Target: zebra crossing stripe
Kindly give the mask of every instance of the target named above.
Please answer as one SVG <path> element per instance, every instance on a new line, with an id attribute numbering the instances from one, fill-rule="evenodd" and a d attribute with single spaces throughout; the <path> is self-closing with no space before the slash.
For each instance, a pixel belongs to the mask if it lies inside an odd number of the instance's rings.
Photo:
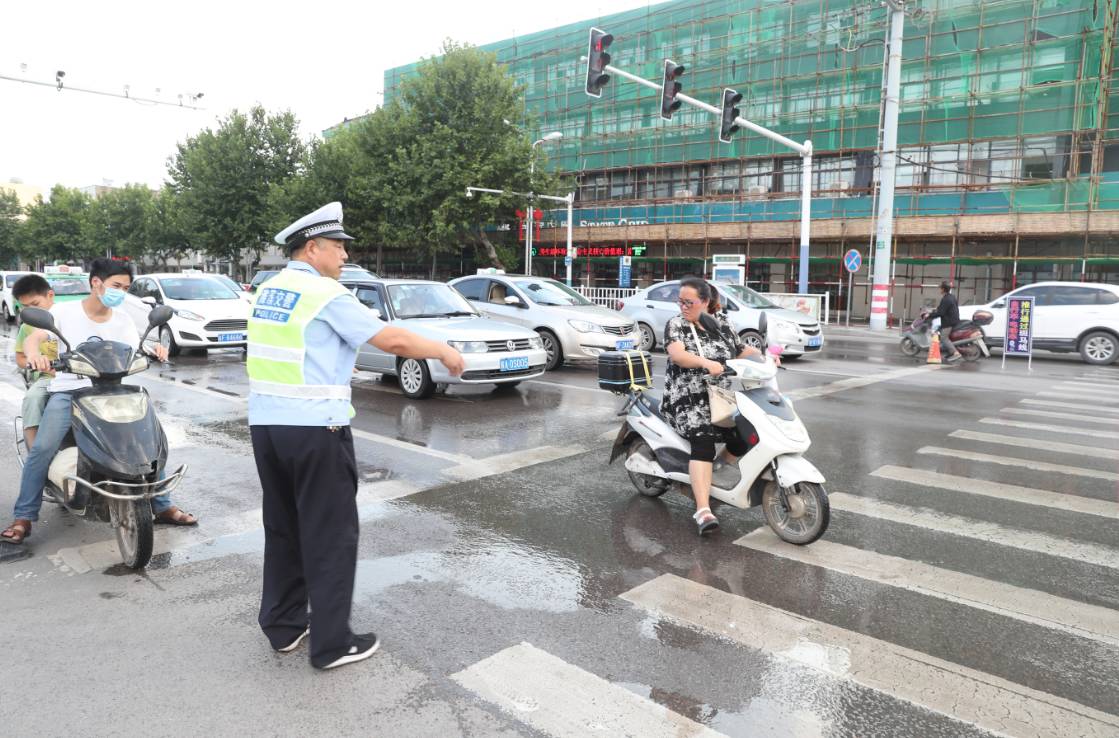
<path id="1" fill-rule="evenodd" d="M 1083 435 L 1093 437 L 1119 440 L 1119 432 L 1077 428 L 1076 427 L 1007 420 L 999 418 L 983 418 L 978 421 L 985 424 L 1027 429 L 1041 430 L 1057 434 L 1064 434 Z"/>
<path id="2" fill-rule="evenodd" d="M 1111 389 L 1103 386 L 1099 383 L 1091 382 L 1065 381 L 1055 386 L 1058 389 L 1067 389 L 1071 391 L 1082 391 L 1108 393 L 1112 393 Z"/>
<path id="3" fill-rule="evenodd" d="M 769 528 L 760 528 L 737 540 L 734 544 L 783 558 L 971 607 L 1092 640 L 1119 646 L 1119 611 L 934 566 L 925 563 L 868 551 L 822 539 L 808 546 L 797 546 L 783 542 Z"/>
<path id="4" fill-rule="evenodd" d="M 1072 466 L 1035 461 L 1031 458 L 1019 458 L 1012 456 L 998 456 L 970 451 L 958 451 L 954 448 L 941 448 L 937 446 L 922 446 L 915 453 L 937 456 L 944 456 L 988 464 L 998 464 L 1004 466 L 1013 466 L 1019 469 L 1030 469 L 1036 472 L 1051 472 L 1055 474 L 1070 474 L 1074 476 L 1087 476 L 1093 479 L 1119 482 L 1119 475 L 1115 472 L 1106 472 L 1096 469 L 1086 469 L 1082 466 Z M 997 484 L 999 489 L 1005 488 L 1009 491 L 1029 490 L 1027 493 L 1042 491 L 1011 484 Z M 978 486 L 997 483 L 970 479 L 970 477 L 959 476 L 952 478 L 974 483 Z M 1119 509 L 1119 505 L 1112 502 L 1111 506 Z"/>
<path id="5" fill-rule="evenodd" d="M 1009 527 L 995 523 L 942 513 L 929 509 L 891 503 L 844 493 L 829 494 L 831 510 L 838 510 L 951 535 L 959 536 L 1035 553 L 1062 558 L 1111 569 L 1119 569 L 1119 549 L 1075 541 L 1039 532 Z"/>
<path id="6" fill-rule="evenodd" d="M 1119 418 L 1111 418 L 1087 415 L 1080 413 L 1068 413 L 1056 411 L 1025 408 L 1010 407 L 1003 408 L 1001 412 L 1009 415 L 1032 416 L 1068 420 L 1074 420 L 1087 423 L 1110 425 L 1119 425 Z"/>
<path id="7" fill-rule="evenodd" d="M 1098 404 L 1107 405 L 1119 405 L 1119 399 L 1116 399 L 1115 393 L 1108 393 L 1100 394 L 1076 392 L 1070 391 L 1063 392 L 1045 391 L 1037 393 L 1037 397 L 1044 397 L 1062 399 L 1062 400 L 1075 399 L 1088 400 Z"/>
<path id="8" fill-rule="evenodd" d="M 624 688 L 616 685 L 529 644 L 523 642 L 499 652 L 451 676 L 454 681 L 524 724 L 549 736 L 561 737 L 595 735 L 638 738 L 716 738 L 722 734 Z"/>
<path id="9" fill-rule="evenodd" d="M 1080 410 L 1119 415 L 1119 408 L 1103 407 L 1096 405 L 1089 405 L 1054 401 L 1030 399 L 1026 399 L 1020 400 L 1020 404 L 1035 406 L 1061 408 L 1075 410 Z"/>
<path id="10" fill-rule="evenodd" d="M 1046 441 L 966 430 L 957 430 L 949 434 L 950 437 L 966 440 L 1024 448 L 1103 459 L 1119 460 L 1119 450 L 1050 441 Z"/>
<path id="11" fill-rule="evenodd" d="M 942 659 L 735 595 L 666 573 L 621 595 L 624 599 L 657 617 L 680 623 L 810 668 L 1001 735 L 1113 737 L 1119 729 L 1119 717 Z"/>

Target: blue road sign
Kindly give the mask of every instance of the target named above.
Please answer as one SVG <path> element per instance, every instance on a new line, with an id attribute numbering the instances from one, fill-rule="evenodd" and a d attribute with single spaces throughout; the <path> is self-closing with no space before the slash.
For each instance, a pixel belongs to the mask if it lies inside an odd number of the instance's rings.
<path id="1" fill-rule="evenodd" d="M 844 265 L 847 270 L 852 273 L 856 272 L 861 268 L 862 260 L 860 252 L 855 249 L 851 249 L 844 255 Z"/>

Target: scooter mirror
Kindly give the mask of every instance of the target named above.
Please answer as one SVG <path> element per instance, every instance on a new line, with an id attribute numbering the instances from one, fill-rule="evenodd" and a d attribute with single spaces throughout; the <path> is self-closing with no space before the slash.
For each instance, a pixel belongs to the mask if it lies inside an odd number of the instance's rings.
<path id="1" fill-rule="evenodd" d="M 699 320 L 700 325 L 705 331 L 710 333 L 719 334 L 721 330 L 719 324 L 711 314 L 705 312 L 700 315 Z"/>
<path id="2" fill-rule="evenodd" d="M 153 308 L 150 312 L 148 317 L 149 323 L 149 329 L 161 326 L 167 323 L 174 316 L 174 311 L 171 307 L 164 305 L 160 305 Z"/>
<path id="3" fill-rule="evenodd" d="M 34 328 L 45 330 L 53 333 L 57 331 L 51 313 L 44 309 L 32 307 L 24 307 L 19 314 L 21 323 L 28 325 Z"/>
<path id="4" fill-rule="evenodd" d="M 758 329 L 759 333 L 763 336 L 763 338 L 767 336 L 768 326 L 768 322 L 767 315 L 763 312 L 759 315 L 758 324 Z"/>

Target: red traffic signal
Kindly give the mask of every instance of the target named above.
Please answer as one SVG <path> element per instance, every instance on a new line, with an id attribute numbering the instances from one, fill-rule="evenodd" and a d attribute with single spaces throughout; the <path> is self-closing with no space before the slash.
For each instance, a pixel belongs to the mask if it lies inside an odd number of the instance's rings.
<path id="1" fill-rule="evenodd" d="M 590 33 L 587 56 L 588 62 L 585 91 L 587 95 L 597 98 L 601 96 L 602 88 L 610 81 L 610 76 L 606 71 L 606 67 L 610 64 L 611 58 L 607 50 L 614 40 L 612 35 L 597 28 L 591 28 Z"/>
<path id="2" fill-rule="evenodd" d="M 660 117 L 666 120 L 670 120 L 673 113 L 681 107 L 683 101 L 677 100 L 677 95 L 682 89 L 682 83 L 678 81 L 685 71 L 685 67 L 674 63 L 670 60 L 664 59 L 664 72 L 662 78 L 662 87 Z"/>

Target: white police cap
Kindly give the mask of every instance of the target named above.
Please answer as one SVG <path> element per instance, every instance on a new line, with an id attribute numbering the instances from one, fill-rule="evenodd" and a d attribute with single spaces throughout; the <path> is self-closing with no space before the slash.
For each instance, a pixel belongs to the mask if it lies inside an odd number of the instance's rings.
<path id="1" fill-rule="evenodd" d="M 295 241 L 320 236 L 340 240 L 353 240 L 353 238 L 344 232 L 342 224 L 343 218 L 342 206 L 340 202 L 332 202 L 297 220 L 275 236 L 276 243 L 286 245 Z"/>

